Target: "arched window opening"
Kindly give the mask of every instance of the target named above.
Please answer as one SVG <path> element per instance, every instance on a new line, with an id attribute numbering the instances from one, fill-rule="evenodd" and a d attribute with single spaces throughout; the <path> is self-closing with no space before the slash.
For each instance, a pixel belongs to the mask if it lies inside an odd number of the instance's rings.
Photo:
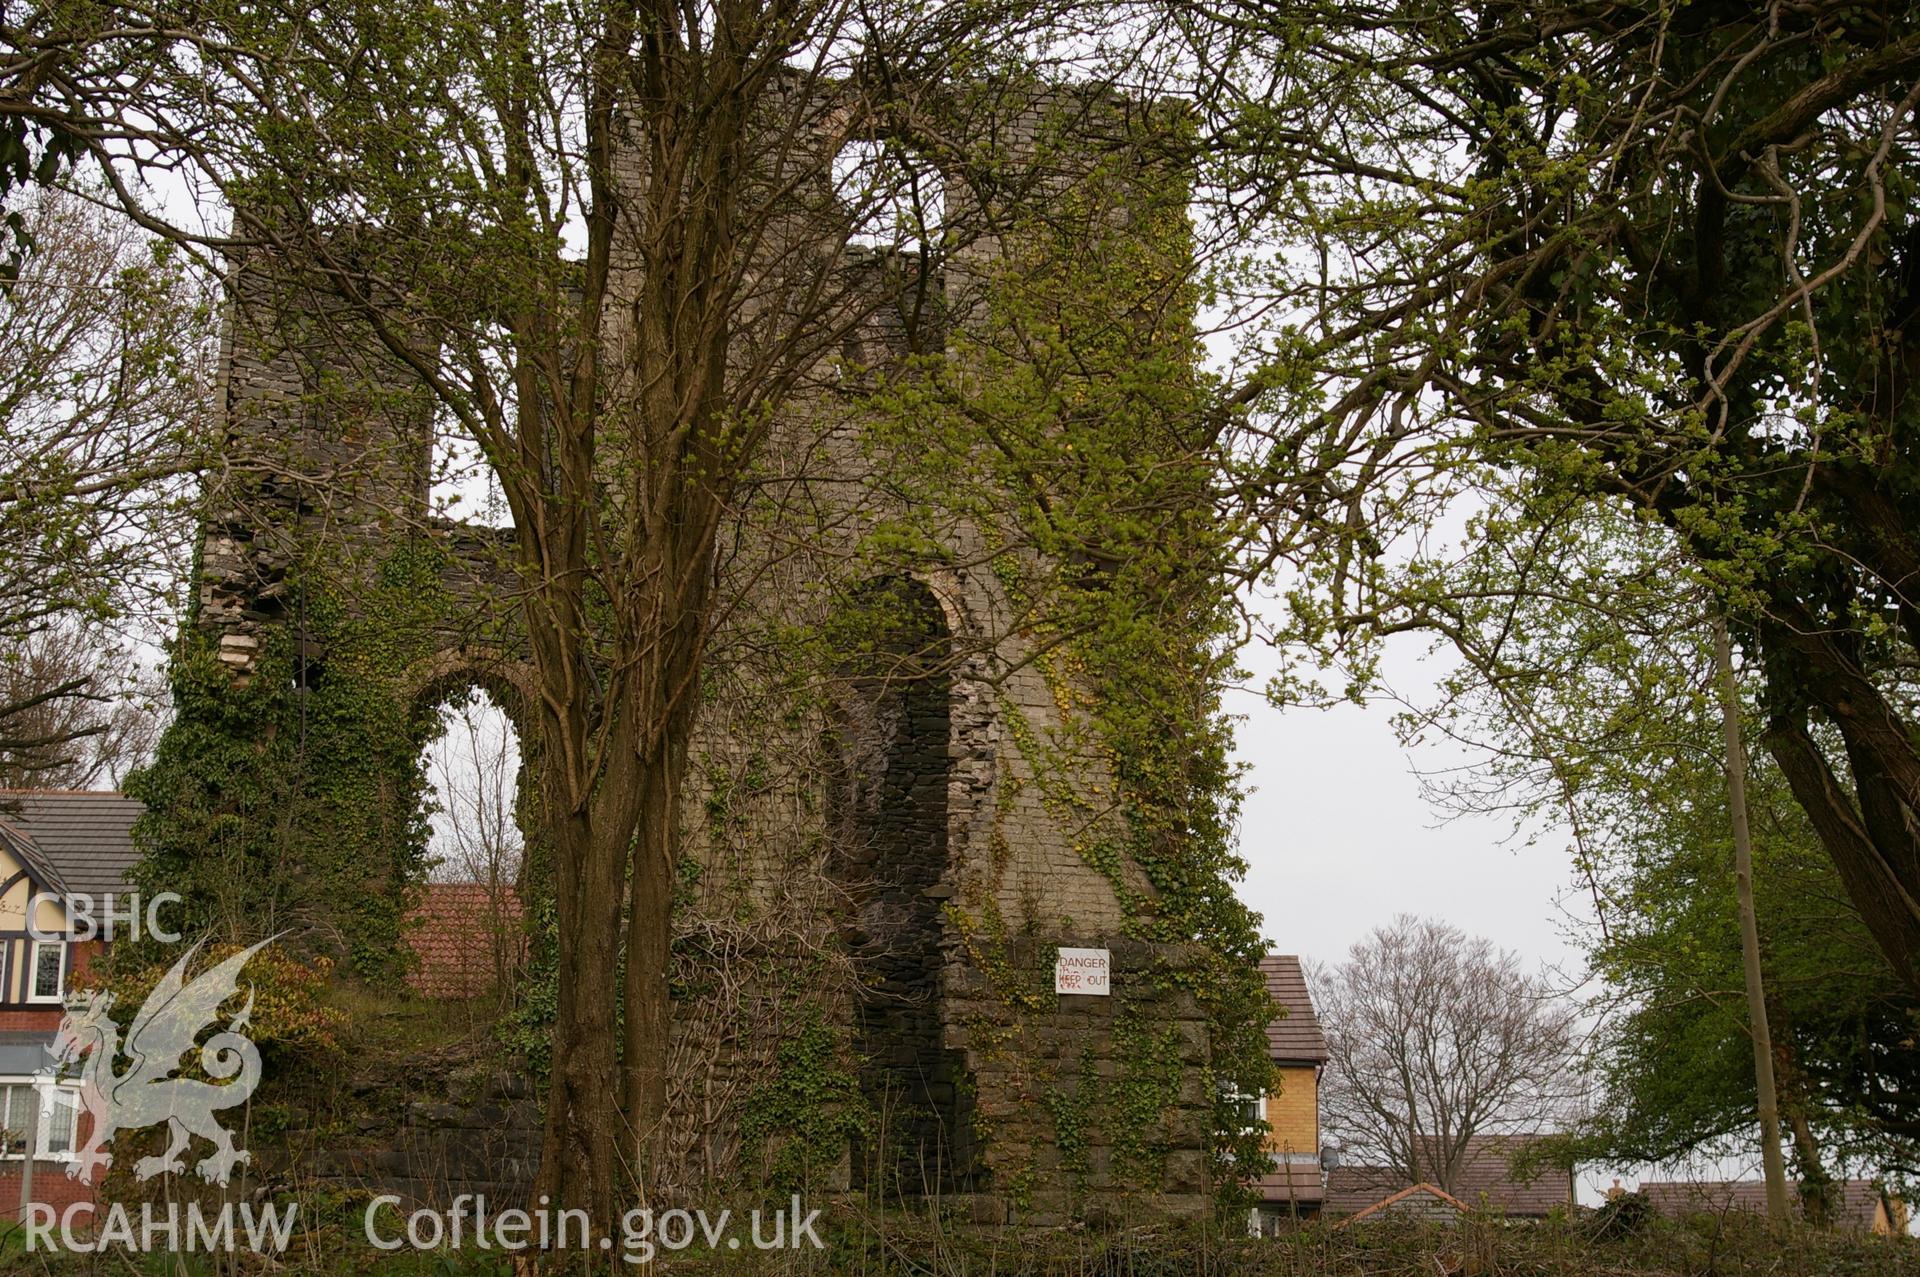
<path id="1" fill-rule="evenodd" d="M 918 581 L 881 581 L 861 592 L 847 618 L 857 655 L 849 661 L 836 729 L 836 767 L 829 808 L 836 845 L 836 871 L 853 911 L 846 934 L 863 986 L 854 1019 L 865 1095 L 875 1113 L 874 1129 L 854 1155 L 855 1182 L 878 1195 L 918 1195 L 953 1189 L 965 1180 L 972 1160 L 961 1055 L 943 1046 L 945 900 L 951 895 L 948 822 L 950 767 L 951 638 L 936 598 Z"/>
<path id="2" fill-rule="evenodd" d="M 448 695 L 439 706 L 441 730 L 423 749 L 424 808 L 428 818 L 430 881 L 412 937 L 420 965 L 413 978 L 416 990 L 432 997 L 472 998 L 509 989 L 523 948 L 519 888 L 525 844 L 520 818 L 524 779 L 519 735 L 507 710 L 480 686 L 467 686 Z"/>

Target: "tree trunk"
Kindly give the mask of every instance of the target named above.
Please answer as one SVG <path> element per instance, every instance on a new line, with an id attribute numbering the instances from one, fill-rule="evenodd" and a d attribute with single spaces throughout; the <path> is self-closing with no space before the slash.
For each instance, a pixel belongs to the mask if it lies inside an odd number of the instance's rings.
<path id="1" fill-rule="evenodd" d="M 1820 1157 L 1818 1142 L 1812 1131 L 1804 1102 L 1796 1102 L 1788 1107 L 1789 1120 L 1793 1138 L 1795 1170 L 1799 1181 L 1803 1219 L 1811 1226 L 1825 1229 L 1832 1225 L 1832 1180 Z"/>
<path id="2" fill-rule="evenodd" d="M 534 1207 L 586 1209 L 595 1230 L 613 1229 L 620 1197 L 621 1129 L 616 978 L 619 967 L 625 865 L 639 803 L 635 791 L 635 706 L 618 698 L 594 673 L 595 648 L 586 603 L 588 520 L 574 513 L 595 497 L 593 422 L 557 417 L 550 435 L 560 497 L 551 503 L 529 498 L 528 507 L 558 509 L 562 514 L 543 527 L 517 528 L 523 564 L 537 565 L 544 588 L 528 592 L 523 607 L 538 685 L 541 825 L 550 854 L 559 968 L 549 1091 Z"/>
<path id="3" fill-rule="evenodd" d="M 1920 992 L 1920 827 L 1920 751 L 1882 694 L 1837 645 L 1835 637 L 1809 619 L 1791 617 L 1764 625 L 1761 634 L 1771 698 L 1767 745 L 1835 866 L 1850 898 L 1896 975 Z M 1838 731 L 1846 750 L 1852 793 L 1837 777 L 1809 727 L 1809 706 L 1817 706 Z"/>
<path id="4" fill-rule="evenodd" d="M 1790 1220 L 1785 1181 L 1771 1039 L 1761 966 L 1757 921 L 1753 894 L 1751 845 L 1745 789 L 1746 758 L 1742 736 L 1740 698 L 1732 664 L 1730 640 L 1725 621 L 1716 617 L 1714 634 L 1725 745 L 1725 765 L 1735 856 L 1735 876 L 1750 1027 L 1755 1064 L 1761 1144 L 1769 1221 L 1777 1228 L 1785 1227 Z"/>
<path id="5" fill-rule="evenodd" d="M 673 890 L 679 857 L 678 804 L 687 742 L 681 740 L 663 746 L 673 753 L 644 768 L 645 803 L 634 842 L 627 924 L 627 971 L 625 990 L 623 1091 L 636 1177 L 643 1202 L 648 1200 L 662 1169 L 656 1164 L 667 1107 L 667 1061 L 670 1030 L 670 978 Z"/>
<path id="6" fill-rule="evenodd" d="M 1819 1141 L 1812 1130 L 1810 1114 L 1813 1100 L 1809 1081 L 1799 1065 L 1791 1022 L 1777 1006 L 1770 1025 L 1778 1031 L 1776 1050 L 1776 1071 L 1782 1114 L 1792 1138 L 1792 1164 L 1799 1191 L 1802 1221 L 1816 1228 L 1830 1228 L 1832 1216 L 1832 1180 L 1823 1163 Z"/>
<path id="7" fill-rule="evenodd" d="M 597 1230 L 613 1227 L 620 1120 L 615 1018 L 620 906 L 619 882 L 605 867 L 622 864 L 624 847 L 595 847 L 591 818 L 576 811 L 549 822 L 555 868 L 559 971 L 550 1081 L 534 1207 L 587 1209 Z"/>
<path id="8" fill-rule="evenodd" d="M 667 1108 L 673 898 L 681 849 L 680 824 L 683 778 L 697 716 L 702 662 L 713 610 L 714 548 L 724 505 L 704 478 L 657 507 L 669 512 L 648 521 L 648 549 L 640 573 L 652 585 L 639 648 L 648 658 L 634 671 L 629 700 L 645 709 L 646 738 L 638 757 L 636 826 L 627 859 L 626 973 L 624 999 L 622 1097 L 627 1126 L 625 1148 L 643 1202 L 662 1178 L 657 1160 Z M 710 381 L 706 403 L 716 402 L 721 386 Z"/>

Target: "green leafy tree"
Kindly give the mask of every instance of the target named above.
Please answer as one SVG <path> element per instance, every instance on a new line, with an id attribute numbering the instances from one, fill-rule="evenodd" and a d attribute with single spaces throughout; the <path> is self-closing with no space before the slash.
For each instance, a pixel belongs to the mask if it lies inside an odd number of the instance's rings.
<path id="1" fill-rule="evenodd" d="M 1602 1087 L 1592 1134 L 1594 1151 L 1606 1156 L 1658 1163 L 1694 1153 L 1734 1152 L 1749 1146 L 1754 1118 L 1753 1068 L 1742 997 L 1726 815 L 1711 755 L 1689 754 L 1652 785 L 1641 818 L 1625 828 L 1603 879 L 1612 908 L 1593 959 L 1614 1000 L 1594 1058 Z M 1920 1125 L 1912 1044 L 1920 1023 L 1920 1002 L 1890 973 L 1777 771 L 1765 766 L 1754 771 L 1748 797 L 1755 839 L 1755 891 L 1782 1114 L 1810 1218 L 1822 1217 L 1823 1187 L 1836 1167 L 1863 1167 L 1872 1173 L 1912 1173 Z"/>
<path id="2" fill-rule="evenodd" d="M 1282 238 L 1250 268 L 1240 295 L 1275 317 L 1252 340 L 1267 383 L 1318 392 L 1266 408 L 1275 469 L 1301 454 L 1320 485 L 1313 501 L 1287 500 L 1311 527 L 1273 540 L 1302 569 L 1300 628 L 1340 643 L 1405 624 L 1390 577 L 1396 537 L 1417 531 L 1464 485 L 1460 464 L 1534 473 L 1571 493 L 1613 497 L 1669 527 L 1730 611 L 1740 643 L 1766 675 L 1766 746 L 1896 974 L 1920 989 L 1920 846 L 1913 815 L 1920 777 L 1910 679 L 1920 615 L 1913 607 L 1915 405 L 1909 391 L 1920 247 L 1913 206 L 1920 32 L 1908 7 L 1831 3 L 1770 9 L 1719 5 L 1343 5 L 1301 10 L 1208 9 L 1206 64 L 1219 68 L 1223 163 L 1264 197 L 1243 204 Z"/>
<path id="3" fill-rule="evenodd" d="M 1731 829 L 1714 686 L 1712 595 L 1670 531 L 1611 500 L 1574 499 L 1539 485 L 1496 487 L 1478 490 L 1488 507 L 1465 528 L 1470 546 L 1425 596 L 1404 585 L 1399 605 L 1463 660 L 1441 682 L 1441 696 L 1400 717 L 1408 741 L 1437 735 L 1474 752 L 1474 763 L 1428 777 L 1428 793 L 1449 811 L 1511 814 L 1521 825 L 1570 834 L 1576 879 L 1591 898 L 1590 967 L 1605 985 L 1594 1006 L 1600 1026 L 1591 1055 L 1597 1112 L 1579 1134 L 1580 1156 L 1654 1162 L 1751 1150 L 1756 1109 L 1755 1071 L 1744 996 Z M 1827 1177 L 1843 1165 L 1893 1172 L 1911 1164 L 1915 1115 L 1911 1046 L 1920 1005 L 1889 968 L 1778 771 L 1761 760 L 1748 781 L 1763 971 L 1783 1117 L 1793 1140 L 1794 1168 L 1817 1218 Z"/>

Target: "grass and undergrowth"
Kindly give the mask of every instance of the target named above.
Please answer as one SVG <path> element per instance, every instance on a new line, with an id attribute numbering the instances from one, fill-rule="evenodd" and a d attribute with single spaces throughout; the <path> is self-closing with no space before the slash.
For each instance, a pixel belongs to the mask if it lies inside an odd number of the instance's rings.
<path id="1" fill-rule="evenodd" d="M 1671 1221 L 1619 1210 L 1530 1224 L 1481 1217 L 1449 1223 L 1368 1219 L 1341 1228 L 1311 1222 L 1270 1238 L 1233 1237 L 1199 1226 L 1086 1227 L 1043 1230 L 986 1230 L 939 1223 L 927 1216 L 864 1212 L 843 1201 L 819 1226 L 823 1247 L 768 1252 L 706 1248 L 700 1239 L 681 1251 L 655 1250 L 651 1267 L 623 1261 L 619 1246 L 593 1269 L 547 1269 L 493 1249 L 378 1250 L 368 1242 L 361 1223 L 369 1193 L 334 1187 L 294 1193 L 299 1221 L 285 1250 L 275 1255 L 28 1251 L 18 1226 L 0 1220 L 0 1277 L 236 1277 L 254 1274 L 305 1277 L 392 1274 L 396 1277 L 522 1277 L 541 1272 L 657 1272 L 707 1277 L 1920 1277 L 1920 1238 L 1882 1238 L 1801 1228 L 1777 1236 L 1758 1218 L 1737 1214 Z M 441 1091 L 461 1077 L 507 1065 L 492 1024 L 499 1008 L 360 994 L 338 984 L 326 994 L 327 1023 L 337 1025 L 337 1041 L 298 1070 L 283 1070 L 279 1094 L 257 1103 L 249 1122 L 266 1140 L 335 1139 L 360 1131 L 359 1119 Z M 256 1181 L 240 1191 L 268 1191 Z"/>
<path id="2" fill-rule="evenodd" d="M 1599 1227 L 1594 1216 L 1541 1223 L 1366 1221 L 1340 1229 L 1310 1223 L 1272 1238 L 1224 1238 L 1213 1232 L 1176 1226 L 1110 1230 L 989 1231 L 937 1227 L 921 1219 L 840 1216 L 822 1229 L 824 1249 L 772 1253 L 688 1250 L 658 1257 L 651 1269 L 612 1260 L 590 1271 L 658 1271 L 697 1277 L 1150 1277 L 1617 1277 L 1910 1277 L 1920 1273 L 1920 1240 L 1799 1229 L 1777 1236 L 1758 1218 L 1738 1214 L 1674 1221 L 1647 1218 L 1627 1227 Z M 371 1273 L 414 1277 L 519 1277 L 509 1256 L 472 1251 L 377 1253 L 344 1225 L 326 1224 L 298 1234 L 283 1255 L 59 1255 L 23 1252 L 17 1232 L 0 1242 L 0 1272 L 68 1277 L 120 1274 L 130 1277 L 213 1277 L 253 1273 L 308 1277 Z"/>

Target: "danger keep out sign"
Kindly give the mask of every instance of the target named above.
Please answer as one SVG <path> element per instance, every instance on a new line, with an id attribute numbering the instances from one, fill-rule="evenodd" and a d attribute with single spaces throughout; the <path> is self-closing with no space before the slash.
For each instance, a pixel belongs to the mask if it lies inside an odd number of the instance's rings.
<path id="1" fill-rule="evenodd" d="M 1107 949 L 1075 948 L 1060 948 L 1058 952 L 1055 971 L 1056 993 L 1104 996 L 1110 995 L 1110 955 Z"/>

